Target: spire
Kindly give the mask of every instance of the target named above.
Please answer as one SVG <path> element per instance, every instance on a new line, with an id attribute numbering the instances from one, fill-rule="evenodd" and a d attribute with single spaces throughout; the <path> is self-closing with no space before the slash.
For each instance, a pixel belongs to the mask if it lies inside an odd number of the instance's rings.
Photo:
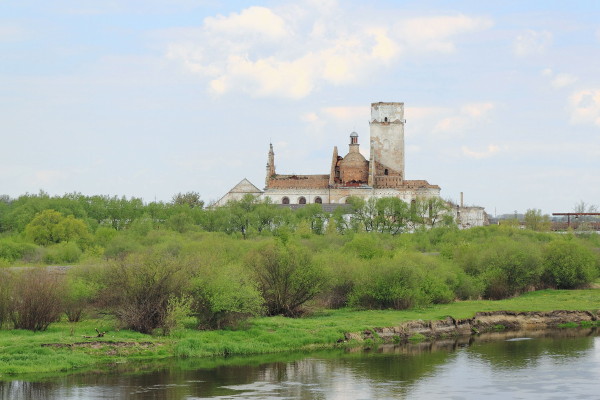
<path id="1" fill-rule="evenodd" d="M 274 155 L 273 146 L 271 142 L 268 154 L 268 161 L 266 167 L 266 173 L 265 186 L 268 187 L 269 185 L 269 180 L 270 180 L 272 176 L 276 174 L 275 170 Z"/>

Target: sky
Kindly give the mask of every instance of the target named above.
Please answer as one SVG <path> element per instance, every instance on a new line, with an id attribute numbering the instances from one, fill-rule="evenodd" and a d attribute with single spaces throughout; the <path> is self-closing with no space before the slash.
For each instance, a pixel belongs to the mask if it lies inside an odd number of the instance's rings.
<path id="1" fill-rule="evenodd" d="M 600 204 L 600 1 L 482 1 L 478 0 L 358 1 L 300 0 L 286 1 L 150 0 L 55 0 L 50 2 L 0 0 L 0 193 L 13 197 L 42 190 L 52 195 L 72 193 L 131 196 L 150 201 L 170 201 L 174 194 L 195 191 L 207 202 L 217 200 L 245 177 L 262 189 L 269 143 L 273 142 L 277 173 L 327 174 L 334 145 L 345 155 L 351 131 L 358 132 L 362 151 L 367 157 L 371 102 L 405 102 L 406 179 L 424 179 L 441 187 L 441 197 L 456 201 L 464 191 L 465 204 L 483 206 L 492 216 L 535 208 L 547 213 L 572 211 L 578 202 Z"/>

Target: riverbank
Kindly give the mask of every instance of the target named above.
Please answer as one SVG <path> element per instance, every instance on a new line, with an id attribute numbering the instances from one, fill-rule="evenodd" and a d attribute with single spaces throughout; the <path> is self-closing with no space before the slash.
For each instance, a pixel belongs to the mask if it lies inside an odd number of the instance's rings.
<path id="1" fill-rule="evenodd" d="M 574 326 L 585 320 L 584 324 L 597 324 L 596 317 L 600 308 L 600 289 L 561 291 L 548 290 L 528 293 L 522 296 L 500 301 L 465 301 L 419 309 L 399 311 L 387 310 L 360 311 L 347 309 L 318 311 L 303 318 L 263 317 L 249 320 L 235 330 L 201 331 L 194 329 L 194 320 L 185 321 L 183 328 L 175 330 L 169 337 L 142 334 L 126 330 L 118 330 L 114 319 L 108 317 L 84 320 L 78 323 L 61 322 L 52 324 L 47 331 L 35 333 L 21 330 L 0 330 L 0 379 L 11 379 L 21 374 L 41 374 L 80 371 L 109 363 L 120 365 L 131 361 L 164 359 L 171 357 L 183 358 L 259 354 L 326 348 L 342 345 L 352 346 L 357 341 L 347 337 L 350 332 L 383 332 L 383 328 L 398 327 L 410 321 L 448 321 L 447 316 L 456 321 L 474 318 L 477 313 L 504 311 L 516 313 L 523 312 L 547 312 L 556 310 L 587 311 L 588 321 L 584 318 L 580 321 L 571 320 L 569 326 Z M 101 332 L 107 331 L 105 336 L 98 338 L 86 338 L 82 336 L 95 336 L 96 327 Z M 372 342 L 384 341 L 378 333 L 370 338 Z M 503 324 L 493 323 L 492 327 Z M 503 325 L 506 330 L 511 327 Z"/>

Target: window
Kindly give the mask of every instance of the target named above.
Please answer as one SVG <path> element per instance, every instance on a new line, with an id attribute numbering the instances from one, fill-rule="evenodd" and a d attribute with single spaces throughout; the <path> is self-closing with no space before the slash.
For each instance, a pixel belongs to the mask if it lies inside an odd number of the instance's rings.
<path id="1" fill-rule="evenodd" d="M 282 204 L 290 204 L 289 198 L 287 197 L 283 197 L 282 202 Z"/>
<path id="2" fill-rule="evenodd" d="M 384 122 L 388 122 L 388 117 L 385 117 L 384 120 Z"/>
<path id="3" fill-rule="evenodd" d="M 298 204 L 306 204 L 306 198 L 304 197 L 300 197 L 298 200 Z"/>
<path id="4" fill-rule="evenodd" d="M 388 169 L 385 169 L 384 171 L 384 175 L 386 175 L 386 177 L 389 173 Z"/>
<path id="5" fill-rule="evenodd" d="M 315 203 L 318 204 L 322 204 L 322 199 L 320 197 L 316 197 L 314 200 Z"/>

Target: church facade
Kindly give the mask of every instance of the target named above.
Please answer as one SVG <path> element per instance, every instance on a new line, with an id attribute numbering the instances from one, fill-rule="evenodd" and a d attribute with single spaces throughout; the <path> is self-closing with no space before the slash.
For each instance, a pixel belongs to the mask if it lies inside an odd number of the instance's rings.
<path id="1" fill-rule="evenodd" d="M 380 102 L 371 104 L 370 131 L 370 156 L 368 160 L 359 152 L 359 138 L 356 132 L 350 133 L 348 153 L 342 157 L 334 146 L 330 167 L 328 173 L 319 175 L 311 175 L 281 174 L 277 172 L 275 164 L 275 155 L 272 143 L 269 149 L 266 169 L 265 188 L 261 190 L 244 179 L 214 205 L 219 206 L 226 204 L 229 200 L 241 198 L 245 194 L 252 194 L 264 199 L 268 198 L 275 204 L 289 205 L 298 204 L 344 204 L 351 195 L 366 199 L 371 198 L 396 197 L 410 203 L 417 198 L 440 197 L 440 186 L 430 184 L 425 180 L 405 180 L 404 111 L 404 103 L 396 102 Z"/>

